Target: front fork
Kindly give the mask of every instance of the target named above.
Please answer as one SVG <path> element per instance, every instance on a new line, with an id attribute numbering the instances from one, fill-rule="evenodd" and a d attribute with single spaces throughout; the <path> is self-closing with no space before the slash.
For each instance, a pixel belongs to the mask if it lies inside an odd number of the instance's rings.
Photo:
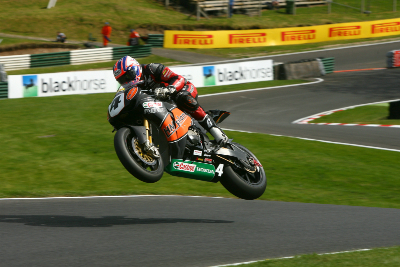
<path id="1" fill-rule="evenodd" d="M 146 139 L 151 145 L 152 143 L 152 137 L 150 133 L 150 125 L 148 120 L 146 119 L 144 119 L 143 123 L 146 129 Z"/>

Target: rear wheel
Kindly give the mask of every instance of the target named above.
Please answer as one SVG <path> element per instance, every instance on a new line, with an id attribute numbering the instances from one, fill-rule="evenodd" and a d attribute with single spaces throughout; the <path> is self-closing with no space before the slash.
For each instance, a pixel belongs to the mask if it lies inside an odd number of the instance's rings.
<path id="1" fill-rule="evenodd" d="M 154 158 L 150 155 L 144 152 L 143 146 L 139 144 L 137 137 L 133 134 L 129 128 L 121 128 L 116 132 L 114 139 L 114 146 L 118 157 L 121 162 L 126 169 L 134 176 L 138 179 L 144 182 L 148 183 L 152 183 L 156 182 L 160 180 L 163 174 L 164 169 L 164 165 L 161 158 Z"/>
<path id="2" fill-rule="evenodd" d="M 223 186 L 231 193 L 237 197 L 248 200 L 256 199 L 262 196 L 265 191 L 267 183 L 265 174 L 264 170 L 259 161 L 252 152 L 245 147 L 236 143 L 232 143 L 239 148 L 247 154 L 247 162 L 242 162 L 237 158 L 235 163 L 225 167 L 223 174 L 220 181 Z"/>

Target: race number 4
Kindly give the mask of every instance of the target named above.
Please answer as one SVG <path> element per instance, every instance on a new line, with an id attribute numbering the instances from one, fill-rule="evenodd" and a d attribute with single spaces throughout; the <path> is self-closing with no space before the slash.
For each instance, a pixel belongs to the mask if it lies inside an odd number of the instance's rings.
<path id="1" fill-rule="evenodd" d="M 224 164 L 219 164 L 219 165 L 215 171 L 217 174 L 218 172 L 218 176 L 221 177 L 223 173 Z"/>
<path id="2" fill-rule="evenodd" d="M 109 106 L 108 110 L 111 117 L 114 117 L 118 115 L 124 107 L 124 94 L 120 94 L 118 95 L 117 95 Z"/>

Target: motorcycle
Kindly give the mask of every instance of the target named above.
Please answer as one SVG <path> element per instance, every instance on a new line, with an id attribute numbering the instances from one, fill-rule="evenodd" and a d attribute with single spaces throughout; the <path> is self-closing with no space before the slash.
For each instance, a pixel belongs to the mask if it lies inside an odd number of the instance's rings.
<path id="1" fill-rule="evenodd" d="M 220 182 L 229 192 L 239 198 L 250 200 L 258 198 L 263 194 L 266 188 L 266 176 L 262 165 L 255 155 L 245 147 L 231 139 L 222 147 L 208 137 L 207 133 L 196 120 L 186 113 L 178 108 L 172 100 L 160 100 L 155 98 L 150 91 L 142 90 L 134 84 L 127 88 L 122 88 L 116 95 L 108 109 L 108 119 L 116 131 L 114 138 L 114 147 L 119 160 L 129 173 L 141 181 L 148 183 L 158 182 L 162 177 L 165 170 L 169 175 L 216 183 Z M 231 114 L 221 110 L 209 110 L 207 112 L 218 125 Z M 146 144 L 154 144 L 158 151 L 158 156 L 151 153 L 145 149 Z M 163 119 L 159 121 L 150 119 L 154 114 Z M 137 112 L 139 107 L 142 112 Z M 172 148 L 171 143 L 176 143 Z"/>

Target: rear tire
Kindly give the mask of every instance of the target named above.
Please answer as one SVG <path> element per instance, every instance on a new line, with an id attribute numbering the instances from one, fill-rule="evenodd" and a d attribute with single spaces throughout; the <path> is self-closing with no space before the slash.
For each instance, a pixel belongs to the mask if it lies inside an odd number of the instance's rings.
<path id="1" fill-rule="evenodd" d="M 142 181 L 148 183 L 152 183 L 156 182 L 160 180 L 163 174 L 164 170 L 164 166 L 163 162 L 161 158 L 155 159 L 148 157 L 142 153 L 138 153 L 136 151 L 141 149 L 137 141 L 137 137 L 132 133 L 130 129 L 125 127 L 119 129 L 115 135 L 114 140 L 114 145 L 116 153 L 119 159 L 123 165 L 133 176 Z"/>
<path id="2" fill-rule="evenodd" d="M 253 200 L 258 198 L 262 196 L 266 189 L 267 181 L 265 173 L 263 167 L 259 166 L 256 171 L 252 173 L 244 169 L 234 165 L 225 166 L 223 174 L 220 181 L 223 186 L 231 193 L 237 197 L 243 199 L 249 200 Z M 240 144 L 234 143 L 237 146 L 244 151 L 251 157 L 258 161 L 258 160 L 252 152 Z"/>

